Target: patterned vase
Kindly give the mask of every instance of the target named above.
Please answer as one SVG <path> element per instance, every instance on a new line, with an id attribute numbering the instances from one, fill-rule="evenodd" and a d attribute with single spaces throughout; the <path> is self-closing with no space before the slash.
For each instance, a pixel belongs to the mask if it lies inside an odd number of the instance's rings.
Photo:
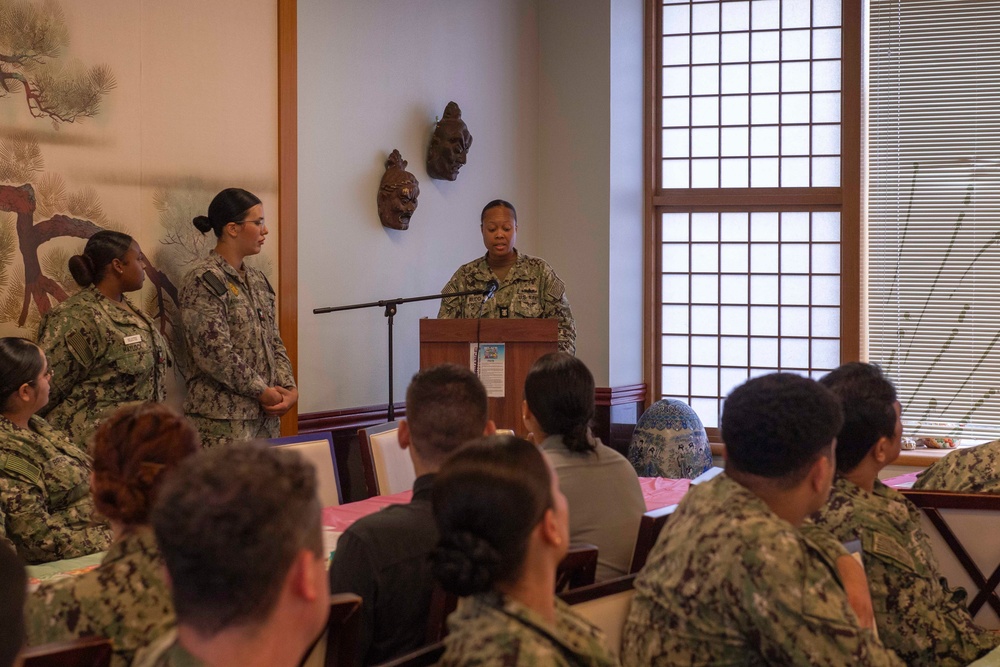
<path id="1" fill-rule="evenodd" d="M 707 436 L 701 420 L 689 405 L 675 399 L 661 399 L 645 411 L 638 421 L 628 451 L 628 458 L 640 477 L 686 478 L 693 479 L 711 467 L 712 459 Z"/>

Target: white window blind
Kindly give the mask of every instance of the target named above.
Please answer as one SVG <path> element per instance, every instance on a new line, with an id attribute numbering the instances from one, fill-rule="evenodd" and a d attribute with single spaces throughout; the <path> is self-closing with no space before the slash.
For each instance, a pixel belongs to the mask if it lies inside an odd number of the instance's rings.
<path id="1" fill-rule="evenodd" d="M 1000 438 L 1000 145 L 1000 0 L 870 0 L 868 66 L 867 337 L 868 359 L 882 365 L 898 389 L 908 434 L 951 436 L 973 441 Z"/>

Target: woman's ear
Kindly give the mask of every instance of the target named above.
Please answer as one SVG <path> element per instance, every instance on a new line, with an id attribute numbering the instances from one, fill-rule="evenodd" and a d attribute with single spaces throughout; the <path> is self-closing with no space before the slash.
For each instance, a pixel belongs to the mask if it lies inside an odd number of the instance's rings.
<path id="1" fill-rule="evenodd" d="M 554 547 L 559 548 L 563 546 L 560 528 L 553 509 L 549 508 L 545 512 L 539 526 L 540 536 L 544 543 Z"/>

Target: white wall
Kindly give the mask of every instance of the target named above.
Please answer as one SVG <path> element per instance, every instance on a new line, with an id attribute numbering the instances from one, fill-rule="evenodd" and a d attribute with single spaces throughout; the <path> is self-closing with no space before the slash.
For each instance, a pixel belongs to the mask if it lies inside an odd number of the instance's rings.
<path id="1" fill-rule="evenodd" d="M 383 403 L 387 400 L 386 325 L 381 308 L 313 316 L 312 308 L 438 292 L 459 265 L 485 252 L 478 227 L 480 209 L 490 199 L 501 197 L 516 203 L 520 222 L 518 246 L 530 254 L 537 252 L 537 19 L 533 0 L 298 0 L 299 225 L 299 409 L 302 413 Z M 450 99 L 457 101 L 474 139 L 464 168 L 455 182 L 431 180 L 425 172 L 426 151 L 433 124 Z M 407 231 L 386 230 L 379 223 L 374 202 L 387 154 L 397 147 L 420 183 L 418 206 Z M 418 318 L 437 315 L 436 301 L 403 305 L 395 319 L 395 400 L 401 401 L 410 377 L 418 368 Z"/>
<path id="2" fill-rule="evenodd" d="M 386 325 L 380 309 L 313 316 L 312 308 L 437 292 L 459 265 L 485 252 L 478 229 L 478 213 L 488 200 L 502 196 L 518 208 L 518 249 L 545 258 L 565 282 L 578 327 L 577 353 L 591 368 L 600 387 L 642 382 L 642 0 L 299 0 L 299 375 L 301 413 L 384 403 L 387 398 Z M 468 162 L 455 183 L 430 180 L 423 165 L 432 124 L 451 98 L 459 104 L 474 139 Z M 378 221 L 374 202 L 386 155 L 397 147 L 420 182 L 419 205 L 407 232 L 384 230 Z M 418 318 L 437 314 L 436 302 L 403 305 L 395 321 L 395 400 L 401 400 L 409 379 L 418 366 Z"/>
<path id="3" fill-rule="evenodd" d="M 643 0 L 539 0 L 540 73 L 539 78 L 539 214 L 545 224 L 541 230 L 540 251 L 566 282 L 578 329 L 577 353 L 593 371 L 598 387 L 642 382 L 642 245 L 643 211 L 642 164 Z"/>

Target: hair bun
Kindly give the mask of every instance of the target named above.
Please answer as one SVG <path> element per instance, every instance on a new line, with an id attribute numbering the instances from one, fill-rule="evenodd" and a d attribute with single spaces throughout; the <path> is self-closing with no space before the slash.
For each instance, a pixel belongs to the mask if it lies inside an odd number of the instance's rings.
<path id="1" fill-rule="evenodd" d="M 86 255 L 72 255 L 68 262 L 68 267 L 73 278 L 81 286 L 86 287 L 94 283 L 95 277 L 95 269 L 92 259 Z"/>
<path id="2" fill-rule="evenodd" d="M 491 589 L 501 562 L 501 557 L 498 551 L 486 541 L 467 531 L 459 531 L 441 539 L 438 545 L 431 554 L 434 576 L 446 591 L 461 596 L 465 596 L 485 592 Z"/>
<path id="3" fill-rule="evenodd" d="M 198 231 L 202 233 L 206 233 L 213 229 L 212 223 L 208 217 L 203 215 L 198 215 L 193 220 L 193 224 Z"/>

